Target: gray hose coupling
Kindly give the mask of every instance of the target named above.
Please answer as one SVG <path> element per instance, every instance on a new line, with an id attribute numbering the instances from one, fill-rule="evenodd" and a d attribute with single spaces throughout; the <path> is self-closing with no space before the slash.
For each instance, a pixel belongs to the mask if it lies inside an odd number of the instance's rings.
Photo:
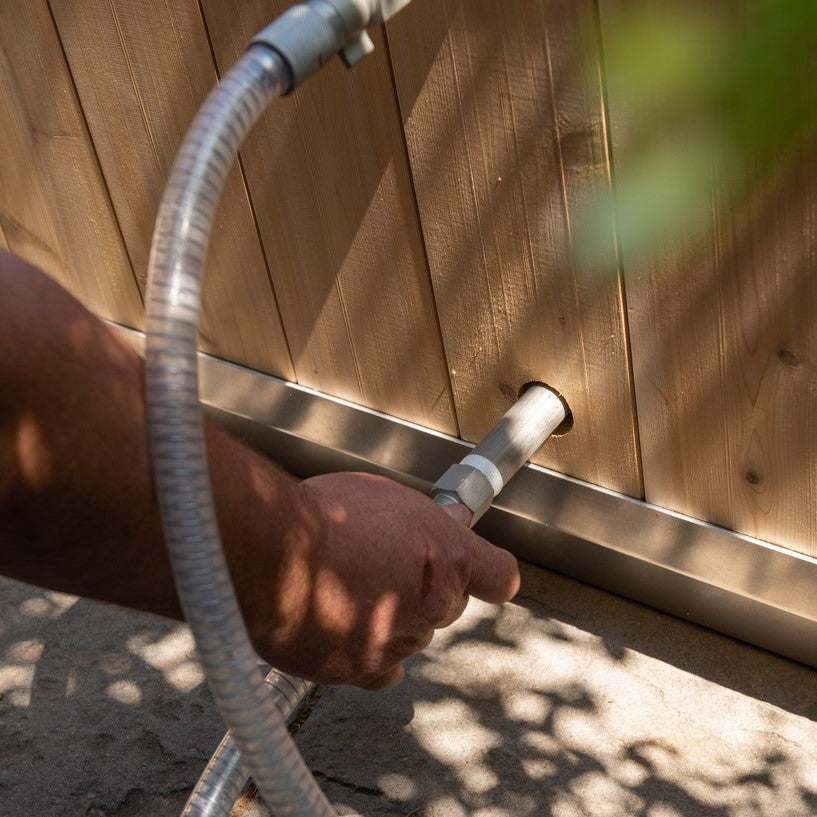
<path id="1" fill-rule="evenodd" d="M 250 45 L 262 45 L 275 50 L 287 64 L 293 79 L 286 93 L 291 92 L 339 53 L 349 68 L 374 50 L 374 46 L 366 30 L 368 26 L 384 22 L 406 5 L 411 0 L 308 0 L 290 8 L 254 37 Z"/>

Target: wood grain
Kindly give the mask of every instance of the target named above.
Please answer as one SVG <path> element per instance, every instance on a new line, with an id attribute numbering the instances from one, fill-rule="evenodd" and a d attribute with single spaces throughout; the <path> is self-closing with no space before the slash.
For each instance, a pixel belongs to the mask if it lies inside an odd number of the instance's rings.
<path id="1" fill-rule="evenodd" d="M 140 294 L 123 244 L 83 116 L 46 1 L 36 0 L 25 3 L 0 0 L 0 109 L 4 112 L 0 131 L 0 243 L 51 275 L 96 313 L 135 328 L 143 325 L 143 309 Z"/>
<path id="2" fill-rule="evenodd" d="M 464 437 L 476 440 L 502 415 L 524 382 L 539 379 L 563 392 L 574 414 L 574 430 L 547 443 L 535 461 L 598 484 L 639 497 L 641 488 L 621 287 L 615 262 L 600 272 L 571 261 L 571 217 L 582 202 L 609 182 L 593 3 L 560 0 L 515 3 L 513 13 L 491 0 L 415 4 L 389 23 L 388 36 L 445 347 L 452 374 L 456 406 Z M 607 231 L 597 239 L 613 247 L 612 217 Z"/>
<path id="3" fill-rule="evenodd" d="M 381 34 L 375 31 L 376 51 L 350 72 L 337 60 L 280 104 L 270 109 L 241 153 L 300 383 L 439 430 L 456 433 L 449 382 L 418 222 L 390 68 Z M 221 70 L 232 64 L 255 33 L 290 3 L 259 0 L 205 0 L 202 6 Z"/>
<path id="4" fill-rule="evenodd" d="M 164 184 L 178 147 L 198 107 L 218 79 L 197 0 L 165 0 L 147 5 L 139 1 L 52 0 L 51 6 L 132 263 L 140 283 L 144 284 L 154 223 Z M 291 379 L 293 373 L 274 294 L 240 169 L 236 166 L 228 179 L 214 226 L 205 283 L 201 333 L 203 349 L 236 362 Z"/>
<path id="5" fill-rule="evenodd" d="M 700 219 L 708 228 L 694 230 L 685 216 L 670 233 L 658 235 L 652 253 L 643 257 L 625 253 L 624 261 L 646 497 L 653 503 L 812 555 L 817 555 L 817 436 L 817 325 L 813 317 L 817 299 L 817 279 L 812 272 L 817 241 L 817 155 L 802 155 L 766 168 L 761 180 L 738 203 L 725 200 L 726 172 L 722 158 L 711 154 L 711 191 Z M 631 144 L 645 145 L 645 133 L 672 146 L 674 133 L 655 123 L 676 122 L 682 101 L 662 99 L 664 114 L 646 97 L 635 99 L 620 87 L 609 96 L 615 158 L 628 156 Z M 611 18 L 620 3 L 604 1 L 601 6 L 605 50 L 615 47 L 619 30 Z M 649 3 L 649 13 L 660 16 L 669 5 Z M 623 176 L 623 158 L 616 170 Z"/>

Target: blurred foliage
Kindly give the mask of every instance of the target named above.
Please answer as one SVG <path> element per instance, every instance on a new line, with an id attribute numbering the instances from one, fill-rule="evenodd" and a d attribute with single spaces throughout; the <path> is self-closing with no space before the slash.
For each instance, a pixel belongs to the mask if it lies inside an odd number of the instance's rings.
<path id="1" fill-rule="evenodd" d="M 749 0 L 727 3 L 657 0 L 621 1 L 603 6 L 602 37 L 606 89 L 613 126 L 614 194 L 619 241 L 626 263 L 637 262 L 657 252 L 680 231 L 691 244 L 699 241 L 713 222 L 713 205 L 731 207 L 771 174 L 802 154 L 803 148 L 813 142 L 817 128 L 815 81 L 817 33 L 817 0 Z M 591 238 L 609 224 L 610 200 L 595 199 L 581 217 L 574 245 L 585 261 L 600 262 L 599 243 Z"/>

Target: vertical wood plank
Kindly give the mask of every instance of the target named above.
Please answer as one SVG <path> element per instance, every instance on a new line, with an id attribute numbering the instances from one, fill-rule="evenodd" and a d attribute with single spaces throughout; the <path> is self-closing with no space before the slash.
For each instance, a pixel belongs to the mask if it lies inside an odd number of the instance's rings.
<path id="1" fill-rule="evenodd" d="M 142 300 L 125 250 L 46 0 L 23 3 L 0 0 L 0 109 L 4 113 L 0 131 L 0 243 L 51 275 L 96 313 L 133 327 L 140 327 L 143 322 Z"/>
<path id="2" fill-rule="evenodd" d="M 670 234 L 661 235 L 650 257 L 624 256 L 646 498 L 652 502 L 808 554 L 817 555 L 817 436 L 817 324 L 813 318 L 817 300 L 817 280 L 812 271 L 817 242 L 817 155 L 804 155 L 794 167 L 781 164 L 742 203 L 726 206 L 721 195 L 726 170 L 721 160 L 712 154 L 712 198 L 705 204 L 702 221 L 712 226 L 702 232 L 692 230 L 684 217 Z M 624 156 L 636 139 L 643 148 L 644 133 L 673 146 L 673 130 L 655 122 L 672 121 L 688 102 L 662 99 L 664 114 L 644 111 L 645 98 L 634 99 L 619 85 L 609 96 L 614 158 Z M 622 3 L 604 0 L 601 4 L 604 50 L 616 47 L 614 14 Z M 651 2 L 639 8 L 659 23 L 670 4 Z"/>
<path id="3" fill-rule="evenodd" d="M 517 2 L 511 15 L 504 5 L 486 0 L 414 4 L 389 23 L 388 36 L 443 335 L 452 374 L 456 406 L 464 437 L 477 440 L 502 413 L 525 381 L 541 380 L 563 392 L 574 414 L 574 428 L 568 435 L 548 441 L 535 461 L 599 484 L 639 497 L 641 488 L 621 287 L 615 264 L 600 274 L 571 262 L 571 217 L 586 198 L 609 184 L 602 98 L 597 72 L 585 70 L 588 64 L 599 66 L 593 3 L 558 0 Z M 612 217 L 609 230 L 597 240 L 613 244 Z"/>
<path id="4" fill-rule="evenodd" d="M 456 433 L 450 388 L 419 227 L 391 73 L 382 37 L 375 31 L 376 52 L 349 72 L 336 60 L 266 115 L 241 151 L 299 382 L 441 431 Z M 239 57 L 254 34 L 290 4 L 284 0 L 204 0 L 203 8 L 220 69 L 224 71 Z"/>
<path id="5" fill-rule="evenodd" d="M 144 284 L 154 223 L 164 185 L 176 151 L 196 111 L 218 78 L 197 0 L 167 0 L 146 5 L 136 0 L 97 3 L 92 0 L 52 0 L 51 6 L 137 278 Z M 208 257 L 201 328 L 202 348 L 236 362 L 291 379 L 293 373 L 274 295 L 240 169 L 236 168 L 230 173 L 216 218 Z"/>

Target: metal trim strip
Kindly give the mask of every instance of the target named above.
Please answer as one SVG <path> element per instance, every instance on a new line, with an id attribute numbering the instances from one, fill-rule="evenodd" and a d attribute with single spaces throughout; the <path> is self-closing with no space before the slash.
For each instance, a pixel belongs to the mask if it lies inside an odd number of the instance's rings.
<path id="1" fill-rule="evenodd" d="M 511 480 L 475 530 L 526 560 L 816 667 L 817 657 L 817 559 L 637 500 L 541 467 L 527 465 Z M 447 435 L 200 353 L 200 397 L 209 414 L 220 424 L 263 451 L 290 471 L 303 477 L 333 470 L 365 470 L 386 475 L 426 493 L 442 472 L 468 454 L 472 446 Z M 143 344 L 143 333 L 113 325 L 138 348 Z"/>

